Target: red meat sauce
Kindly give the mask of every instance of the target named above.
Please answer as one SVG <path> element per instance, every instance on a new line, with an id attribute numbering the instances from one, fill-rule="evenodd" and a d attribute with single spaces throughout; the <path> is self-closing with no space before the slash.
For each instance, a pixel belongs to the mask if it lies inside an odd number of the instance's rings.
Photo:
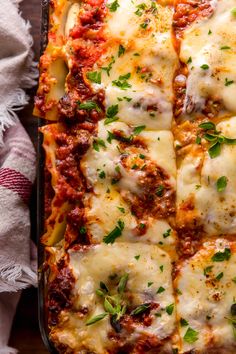
<path id="1" fill-rule="evenodd" d="M 67 220 L 67 225 L 65 233 L 65 249 L 72 245 L 75 241 L 79 239 L 83 242 L 86 242 L 86 235 L 80 233 L 80 229 L 85 222 L 84 215 L 84 210 L 82 200 L 83 195 L 87 190 L 87 186 L 86 181 L 80 168 L 80 160 L 87 151 L 91 143 L 91 135 L 95 134 L 96 125 L 84 122 L 84 123 L 72 125 L 68 125 L 64 124 L 62 132 L 54 132 L 54 139 L 57 145 L 56 152 L 56 162 L 57 172 L 59 176 L 57 180 L 56 189 L 56 193 L 53 200 L 53 206 L 59 208 L 65 201 L 69 203 L 70 209 L 66 216 Z M 49 211 L 49 206 L 52 201 L 51 191 L 48 187 L 45 191 L 45 209 Z M 47 181 L 49 180 L 48 173 L 46 172 Z M 49 217 L 48 213 L 44 216 Z"/>
<path id="2" fill-rule="evenodd" d="M 56 275 L 52 281 L 48 283 L 47 304 L 47 309 L 49 313 L 49 324 L 53 326 L 57 324 L 59 315 L 61 312 L 63 310 L 71 308 L 72 304 L 72 290 L 75 283 L 75 279 L 70 269 L 67 265 L 68 261 L 64 259 L 57 263 L 57 267 L 54 271 L 54 275 L 56 271 Z"/>
<path id="3" fill-rule="evenodd" d="M 65 120 L 72 120 L 77 122 L 86 121 L 86 120 L 96 122 L 104 116 L 104 93 L 102 90 L 98 93 L 94 93 L 91 86 L 91 82 L 86 78 L 86 73 L 93 70 L 93 66 L 99 59 L 106 49 L 105 48 L 106 38 L 104 32 L 104 21 L 107 11 L 104 0 L 102 1 L 88 1 L 82 4 L 83 8 L 80 15 L 79 22 L 70 32 L 69 40 L 70 42 L 70 72 L 67 78 L 66 84 L 68 93 L 59 100 L 58 107 L 58 111 L 60 119 Z M 41 78 L 39 90 L 35 99 L 35 106 L 39 111 L 42 117 L 56 104 L 54 99 L 47 101 L 46 96 L 50 89 L 47 70 L 48 70 L 49 60 L 48 55 L 44 54 L 41 58 L 40 62 Z M 79 103 L 88 101 L 94 101 L 100 109 L 96 110 L 87 111 L 79 109 Z M 52 37 L 49 32 L 49 39 Z"/>
<path id="4" fill-rule="evenodd" d="M 214 10 L 209 0 L 177 0 L 173 17 L 173 44 L 178 54 L 180 50 L 181 40 L 183 36 L 184 31 L 188 26 L 199 18 L 206 18 L 211 16 Z M 173 87 L 175 95 L 174 106 L 174 114 L 177 119 L 183 112 L 183 107 L 185 98 L 186 88 L 186 83 L 188 75 L 188 69 L 186 64 L 180 62 L 179 68 L 177 70 L 174 76 Z M 202 113 L 210 117 L 219 111 L 219 102 L 213 102 L 210 98 L 206 103 L 206 105 Z M 188 98 L 187 107 L 187 113 L 190 114 L 194 111 L 195 107 L 191 101 L 191 98 Z"/>
<path id="5" fill-rule="evenodd" d="M 177 0 L 177 1 L 173 18 L 173 26 L 176 37 L 178 41 L 182 36 L 184 30 L 193 22 L 199 18 L 211 17 L 210 16 L 214 10 L 211 4 L 210 0 Z"/>

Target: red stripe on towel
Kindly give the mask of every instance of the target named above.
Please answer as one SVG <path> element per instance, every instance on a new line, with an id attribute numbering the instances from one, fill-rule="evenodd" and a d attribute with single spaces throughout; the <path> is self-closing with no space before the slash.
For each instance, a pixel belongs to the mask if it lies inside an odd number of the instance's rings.
<path id="1" fill-rule="evenodd" d="M 19 172 L 15 170 L 8 168 L 0 168 L 0 185 L 19 194 L 19 195 L 26 204 L 28 204 L 29 200 L 31 194 L 32 184 L 26 177 Z"/>

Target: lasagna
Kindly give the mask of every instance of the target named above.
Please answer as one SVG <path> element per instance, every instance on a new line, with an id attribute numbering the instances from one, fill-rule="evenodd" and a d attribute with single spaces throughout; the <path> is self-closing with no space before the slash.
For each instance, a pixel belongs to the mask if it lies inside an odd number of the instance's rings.
<path id="1" fill-rule="evenodd" d="M 48 44 L 40 60 L 40 75 L 38 92 L 35 98 L 35 115 L 44 119 L 46 123 L 40 128 L 45 153 L 44 174 L 44 232 L 41 239 L 45 252 L 44 276 L 46 280 L 45 308 L 49 338 L 58 353 L 77 354 L 141 354 L 145 353 L 166 354 L 232 354 L 236 352 L 236 156 L 236 39 L 236 0 L 50 0 Z"/>

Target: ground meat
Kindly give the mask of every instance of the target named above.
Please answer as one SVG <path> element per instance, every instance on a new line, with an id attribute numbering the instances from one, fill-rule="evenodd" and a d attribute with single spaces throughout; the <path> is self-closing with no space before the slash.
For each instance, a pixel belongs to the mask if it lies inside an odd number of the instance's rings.
<path id="1" fill-rule="evenodd" d="M 74 277 L 71 271 L 68 267 L 65 266 L 60 269 L 58 269 L 58 273 L 53 281 L 48 283 L 48 301 L 47 306 L 49 313 L 49 323 L 52 325 L 56 325 L 58 320 L 58 316 L 62 310 L 70 308 L 72 305 L 71 298 L 71 294 L 75 281 Z"/>
<path id="2" fill-rule="evenodd" d="M 175 199 L 176 195 L 175 191 L 173 187 L 170 183 L 169 175 L 159 166 L 155 163 L 150 161 L 145 161 L 144 169 L 143 167 L 142 172 L 138 178 L 137 186 L 140 190 L 140 194 L 135 194 L 128 191 L 123 196 L 130 205 L 133 214 L 140 220 L 145 219 L 149 216 L 157 218 L 165 218 L 175 215 Z M 122 159 L 122 165 L 127 169 L 133 168 L 129 164 L 129 156 L 124 156 Z"/>
<path id="3" fill-rule="evenodd" d="M 199 17 L 208 17 L 212 14 L 213 10 L 210 0 L 178 0 L 175 8 L 175 12 L 173 18 L 173 24 L 174 28 L 177 38 L 181 38 L 183 30 L 187 27 Z"/>

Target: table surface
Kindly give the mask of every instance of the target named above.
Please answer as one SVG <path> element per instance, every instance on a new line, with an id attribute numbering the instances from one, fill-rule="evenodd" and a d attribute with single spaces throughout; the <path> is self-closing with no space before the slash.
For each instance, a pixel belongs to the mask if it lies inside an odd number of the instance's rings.
<path id="1" fill-rule="evenodd" d="M 29 289 L 24 291 L 20 301 L 13 325 L 10 341 L 10 345 L 18 349 L 20 354 L 44 354 L 48 353 L 43 344 L 40 333 L 38 323 L 37 293 L 37 289 Z M 20 6 L 24 18 L 30 20 L 32 27 L 31 32 L 34 38 L 34 44 L 35 60 L 38 61 L 40 48 L 40 35 L 41 13 L 41 0 L 23 0 Z M 35 88 L 28 92 L 31 98 L 29 104 L 20 114 L 20 118 L 33 141 L 36 145 L 37 127 L 37 120 L 32 116 L 33 102 L 33 97 L 35 93 Z M 36 204 L 35 191 L 34 191 L 31 204 L 32 228 L 32 237 L 35 238 L 36 232 L 35 226 L 36 224 Z"/>

